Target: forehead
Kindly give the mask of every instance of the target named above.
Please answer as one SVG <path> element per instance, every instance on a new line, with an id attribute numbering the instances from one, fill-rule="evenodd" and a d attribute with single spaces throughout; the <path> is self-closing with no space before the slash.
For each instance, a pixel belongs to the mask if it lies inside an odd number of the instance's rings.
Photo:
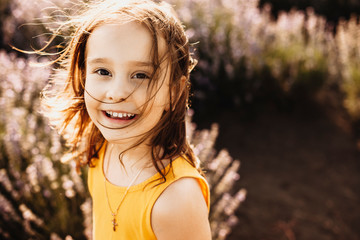
<path id="1" fill-rule="evenodd" d="M 90 35 L 86 45 L 86 58 L 90 59 L 104 58 L 112 61 L 121 62 L 134 61 L 151 62 L 151 53 L 154 40 L 149 30 L 143 25 L 137 22 L 129 22 L 122 24 L 107 24 L 96 27 Z M 159 55 L 161 56 L 166 52 L 165 47 L 165 40 L 160 36 L 158 36 Z"/>

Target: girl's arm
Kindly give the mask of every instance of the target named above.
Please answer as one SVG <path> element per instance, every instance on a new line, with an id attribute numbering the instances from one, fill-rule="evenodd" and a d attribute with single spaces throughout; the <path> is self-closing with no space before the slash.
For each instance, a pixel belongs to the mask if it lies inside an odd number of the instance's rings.
<path id="1" fill-rule="evenodd" d="M 208 209 L 199 185 L 198 184 L 196 179 L 192 178 L 181 178 L 167 187 L 165 191 L 160 196 L 154 205 L 152 212 L 152 217 L 151 221 L 153 230 L 158 240 L 166 240 L 170 239 L 175 240 L 187 240 L 191 239 L 202 240 L 211 240 L 211 233 L 208 218 Z"/>

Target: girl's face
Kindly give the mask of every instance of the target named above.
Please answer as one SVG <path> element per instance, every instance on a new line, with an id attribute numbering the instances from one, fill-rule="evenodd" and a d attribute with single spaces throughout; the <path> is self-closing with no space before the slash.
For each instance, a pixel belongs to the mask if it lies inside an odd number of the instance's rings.
<path id="1" fill-rule="evenodd" d="M 153 44 L 152 36 L 148 30 L 142 25 L 136 22 L 130 22 L 123 24 L 110 24 L 99 26 L 91 33 L 86 46 L 86 70 L 85 93 L 85 102 L 88 113 L 93 122 L 99 129 L 106 140 L 115 143 L 121 143 L 125 140 L 136 141 L 138 137 L 152 129 L 159 121 L 164 111 L 169 105 L 169 75 L 166 70 L 168 64 L 168 60 L 161 63 L 159 77 L 153 91 L 149 92 L 148 87 L 149 81 L 157 81 L 149 79 L 154 69 L 153 70 L 151 51 Z M 159 56 L 163 56 L 166 51 L 165 41 L 162 37 L 158 37 Z M 156 96 L 149 101 L 145 113 L 140 115 L 144 105 L 152 94 Z M 137 124 L 132 124 L 135 120 Z"/>

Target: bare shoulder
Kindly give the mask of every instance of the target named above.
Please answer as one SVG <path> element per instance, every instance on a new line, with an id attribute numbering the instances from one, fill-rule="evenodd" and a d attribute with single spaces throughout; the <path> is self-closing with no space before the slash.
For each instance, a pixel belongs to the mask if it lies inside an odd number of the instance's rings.
<path id="1" fill-rule="evenodd" d="M 195 178 L 182 178 L 169 185 L 166 189 L 160 196 L 154 205 L 151 218 L 152 227 L 158 240 L 167 239 L 172 239 L 177 240 L 184 239 L 188 239 L 211 240 L 211 235 L 208 217 L 208 209 L 199 185 Z"/>

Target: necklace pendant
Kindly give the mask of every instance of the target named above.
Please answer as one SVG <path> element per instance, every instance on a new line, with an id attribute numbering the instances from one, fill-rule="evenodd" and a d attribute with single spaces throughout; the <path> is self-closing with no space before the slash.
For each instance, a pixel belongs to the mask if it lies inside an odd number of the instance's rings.
<path id="1" fill-rule="evenodd" d="M 115 215 L 112 221 L 113 227 L 113 231 L 115 232 L 116 231 L 116 227 L 119 225 L 116 223 L 116 217 Z"/>

